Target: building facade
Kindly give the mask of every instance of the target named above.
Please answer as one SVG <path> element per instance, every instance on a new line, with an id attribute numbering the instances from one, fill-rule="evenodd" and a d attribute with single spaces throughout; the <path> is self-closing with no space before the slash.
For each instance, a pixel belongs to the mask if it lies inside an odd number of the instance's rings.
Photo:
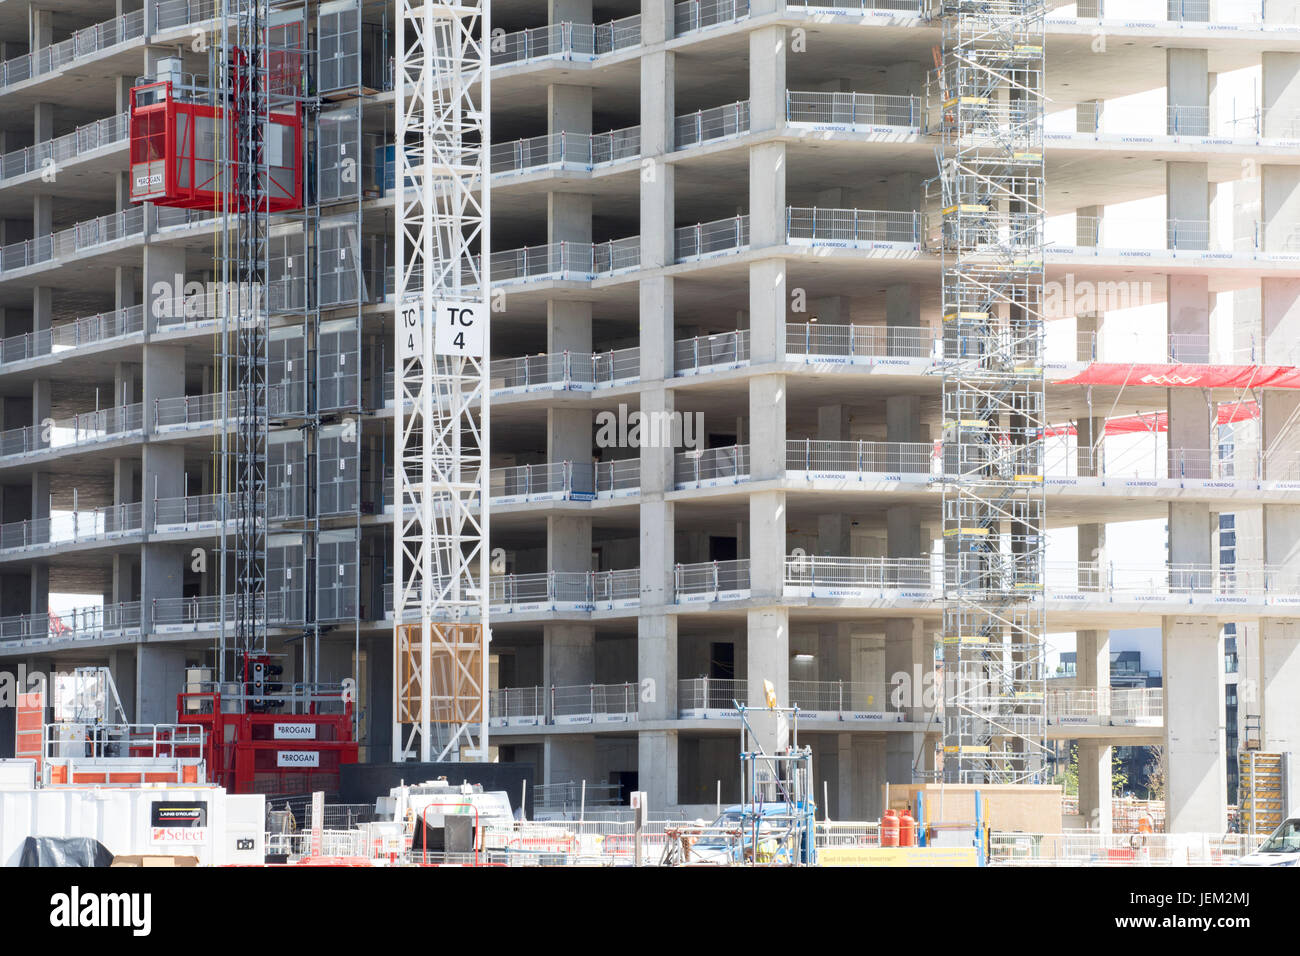
<path id="1" fill-rule="evenodd" d="M 829 816 L 872 819 L 882 810 L 882 786 L 935 774 L 943 735 L 934 666 L 941 643 L 942 315 L 935 152 L 944 104 L 933 77 L 941 33 L 930 4 L 904 0 L 500 0 L 493 5 L 492 148 L 492 743 L 500 758 L 534 763 L 546 805 L 586 781 L 594 803 L 645 789 L 654 809 L 701 814 L 739 794 L 735 703 L 761 703 L 768 682 L 782 704 L 796 704 Z M 1257 628 L 1263 749 L 1300 746 L 1293 561 L 1300 539 L 1293 391 L 1223 370 L 1294 365 L 1300 310 L 1300 37 L 1296 4 L 1158 3 L 1059 6 L 1047 15 L 1046 207 L 1056 238 L 1046 253 L 1049 552 L 1043 597 L 1051 631 L 1077 634 L 1076 687 L 1048 695 L 1049 736 L 1079 742 L 1081 811 L 1106 827 L 1112 747 L 1163 744 L 1169 753 L 1169 827 L 1222 832 L 1227 792 L 1223 624 Z M 0 0 L 2 400 L 0 650 L 6 668 L 47 672 L 107 662 L 139 721 L 169 720 L 188 667 L 215 667 L 221 587 L 215 520 L 221 443 L 219 318 L 200 308 L 166 308 L 176 276 L 203 285 L 220 277 L 214 214 L 132 204 L 126 119 L 131 86 L 177 56 L 186 74 L 207 75 L 217 4 L 200 0 L 69 0 L 55 4 Z M 390 751 L 392 497 L 393 3 L 333 0 L 300 12 L 312 54 L 303 215 L 285 221 L 268 271 L 287 345 L 271 352 L 274 380 L 303 386 L 302 413 L 279 420 L 267 481 L 292 502 L 270 543 L 268 590 L 284 596 L 267 631 L 288 683 L 355 679 L 366 754 L 380 760 Z M 1163 688 L 1113 688 L 1109 630 L 1163 628 Z M 1168 543 L 1155 564 L 1106 549 L 1108 523 L 1167 520 Z M 1216 546 L 1223 512 L 1260 522 L 1261 551 L 1224 569 Z M 1133 421 L 1155 421 L 1159 453 L 1136 468 L 1107 454 Z M 1134 307 L 1157 310 L 1159 331 L 1140 347 L 1120 346 Z M 1217 78 L 1245 71 L 1259 80 L 1254 101 L 1229 100 Z M 1249 419 L 1259 436 L 1223 452 L 1219 424 Z M 1160 208 L 1136 227 L 1112 210 L 1146 200 Z"/>

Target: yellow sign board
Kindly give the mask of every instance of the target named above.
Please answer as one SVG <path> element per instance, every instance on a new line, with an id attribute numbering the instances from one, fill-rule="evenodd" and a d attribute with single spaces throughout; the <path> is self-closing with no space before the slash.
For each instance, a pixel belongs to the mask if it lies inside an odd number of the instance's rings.
<path id="1" fill-rule="evenodd" d="M 972 847 L 825 847 L 818 850 L 818 863 L 822 866 L 895 867 L 978 867 L 977 849 Z"/>

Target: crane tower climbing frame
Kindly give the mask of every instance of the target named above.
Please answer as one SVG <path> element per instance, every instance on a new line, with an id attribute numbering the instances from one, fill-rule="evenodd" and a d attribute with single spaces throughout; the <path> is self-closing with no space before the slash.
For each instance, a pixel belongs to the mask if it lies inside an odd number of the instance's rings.
<path id="1" fill-rule="evenodd" d="M 395 149 L 397 310 L 396 349 L 394 596 L 394 700 L 393 755 L 395 760 L 487 759 L 488 519 L 487 299 L 489 286 L 489 194 L 487 168 L 489 133 L 489 0 L 444 3 L 398 0 L 396 39 L 397 124 Z"/>

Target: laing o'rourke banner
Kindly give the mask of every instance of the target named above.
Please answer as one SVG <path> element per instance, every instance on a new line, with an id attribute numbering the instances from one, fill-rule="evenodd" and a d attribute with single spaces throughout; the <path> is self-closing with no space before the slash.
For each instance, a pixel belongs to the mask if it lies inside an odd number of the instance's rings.
<path id="1" fill-rule="evenodd" d="M 1143 364 L 1093 363 L 1076 376 L 1056 381 L 1055 385 L 1088 385 L 1229 388 L 1241 389 L 1258 388 L 1300 389 L 1300 368 L 1292 366 L 1260 365 Z"/>

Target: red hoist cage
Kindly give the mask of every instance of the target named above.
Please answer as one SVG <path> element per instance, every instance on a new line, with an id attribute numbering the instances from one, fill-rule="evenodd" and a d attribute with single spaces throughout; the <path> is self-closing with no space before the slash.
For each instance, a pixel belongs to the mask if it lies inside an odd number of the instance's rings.
<path id="1" fill-rule="evenodd" d="M 234 111 L 219 103 L 217 92 L 196 78 L 181 73 L 181 60 L 175 58 L 162 61 L 157 75 L 131 89 L 130 130 L 130 201 L 184 208 L 221 210 L 223 193 L 230 192 L 230 211 L 241 212 L 242 200 L 235 188 L 239 158 L 238 119 Z M 263 129 L 263 153 L 266 169 L 260 189 L 272 213 L 300 209 L 304 199 L 304 106 L 299 52 L 266 51 L 268 120 Z M 229 65 L 231 95 L 237 95 L 250 81 L 246 58 L 236 49 Z"/>
<path id="2" fill-rule="evenodd" d="M 269 658 L 252 658 L 251 681 L 227 685 L 228 694 L 216 686 L 177 695 L 177 722 L 181 725 L 197 725 L 205 730 L 209 779 L 233 793 L 302 794 L 316 791 L 339 792 L 340 766 L 358 761 L 358 745 L 353 734 L 354 708 L 350 699 L 337 696 L 282 696 L 271 682 Z M 276 711 L 287 703 L 294 710 L 290 714 Z"/>

